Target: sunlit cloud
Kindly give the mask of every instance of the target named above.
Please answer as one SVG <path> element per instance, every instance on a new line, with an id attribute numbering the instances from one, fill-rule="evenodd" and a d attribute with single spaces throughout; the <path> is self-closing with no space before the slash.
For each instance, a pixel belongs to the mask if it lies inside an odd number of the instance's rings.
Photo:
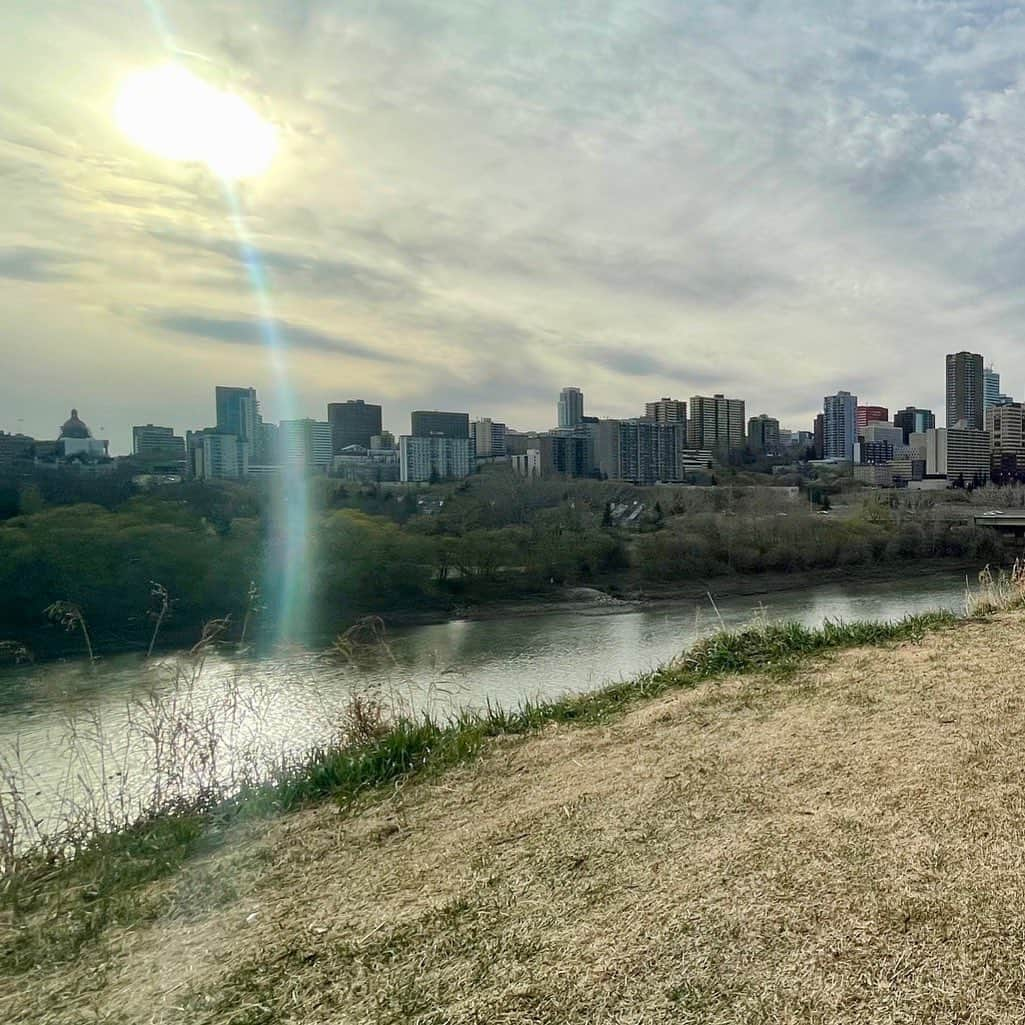
<path id="1" fill-rule="evenodd" d="M 252 178 L 268 169 L 277 149 L 277 132 L 237 95 L 219 90 L 176 64 L 166 65 L 133 73 L 123 83 L 116 102 L 115 115 L 120 128 L 134 142 L 152 154 L 174 161 L 202 163 L 224 179 Z"/>
<path id="2" fill-rule="evenodd" d="M 1016 397 L 1025 389 L 1020 280 L 1025 269 L 1025 170 L 1025 10 L 1008 4 L 922 4 L 914 0 L 803 0 L 787 5 L 586 0 L 573 5 L 425 0 L 353 5 L 334 0 L 174 2 L 175 66 L 168 66 L 166 44 L 134 2 L 114 0 L 85 10 L 62 4 L 57 20 L 35 5 L 16 5 L 0 50 L 5 69 L 0 151 L 6 203 L 0 238 L 0 298 L 11 311 L 4 344 L 51 367 L 55 392 L 98 395 L 115 450 L 128 447 L 131 423 L 162 420 L 183 430 L 208 424 L 213 383 L 258 386 L 268 418 L 281 417 L 251 326 L 259 318 L 217 178 L 253 172 L 235 187 L 295 369 L 300 412 L 323 417 L 325 401 L 361 395 L 383 404 L 395 430 L 407 429 L 409 408 L 459 403 L 521 427 L 550 427 L 559 387 L 580 385 L 594 415 L 637 415 L 649 399 L 723 390 L 795 427 L 807 427 L 824 394 L 845 387 L 882 406 L 943 405 L 943 353 L 968 346 L 991 357 Z M 0 374 L 0 408 L 42 436 L 65 410 L 40 411 L 27 391 Z M 142 385 L 176 346 L 188 357 L 147 392 Z M 139 386 L 111 390 L 106 368 L 113 365 Z M 119 125 L 113 114 L 128 82 L 130 115 Z M 68 360 L 85 336 L 92 339 L 88 360 Z"/>

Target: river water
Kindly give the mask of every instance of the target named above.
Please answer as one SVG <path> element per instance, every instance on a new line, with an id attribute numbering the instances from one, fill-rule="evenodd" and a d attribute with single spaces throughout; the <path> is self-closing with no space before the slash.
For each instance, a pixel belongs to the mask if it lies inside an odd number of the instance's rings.
<path id="1" fill-rule="evenodd" d="M 272 657 L 250 658 L 227 652 L 208 654 L 202 662 L 169 655 L 146 663 L 137 654 L 104 658 L 94 666 L 73 660 L 0 671 L 0 787 L 8 816 L 19 812 L 21 843 L 71 822 L 83 828 L 129 820 L 152 800 L 186 796 L 213 778 L 229 785 L 337 735 L 353 692 L 373 695 L 385 705 L 439 714 L 490 703 L 512 708 L 527 699 L 584 691 L 641 673 L 667 661 L 722 625 L 738 628 L 762 617 L 819 625 L 825 620 L 890 620 L 936 608 L 963 612 L 965 592 L 964 573 L 951 573 L 901 581 L 825 585 L 755 597 L 721 598 L 715 610 L 708 599 L 625 609 L 612 606 L 394 629 L 382 641 L 341 657 L 333 651 L 290 650 Z"/>

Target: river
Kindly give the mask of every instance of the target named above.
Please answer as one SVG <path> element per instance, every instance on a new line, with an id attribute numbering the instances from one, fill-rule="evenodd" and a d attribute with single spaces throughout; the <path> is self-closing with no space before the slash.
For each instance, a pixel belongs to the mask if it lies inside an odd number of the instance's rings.
<path id="1" fill-rule="evenodd" d="M 82 829 L 127 821 L 152 799 L 187 795 L 212 778 L 229 785 L 335 736 L 354 692 L 373 695 L 385 705 L 441 714 L 490 702 L 511 708 L 533 697 L 551 697 L 638 675 L 674 657 L 699 638 L 721 627 L 743 627 L 759 616 L 817 625 L 826 620 L 889 620 L 937 608 L 963 612 L 965 592 L 964 573 L 948 573 L 899 581 L 825 585 L 755 597 L 729 597 L 712 603 L 689 601 L 622 610 L 615 606 L 402 628 L 390 631 L 382 641 L 342 658 L 332 651 L 291 650 L 261 659 L 213 652 L 200 663 L 169 655 L 145 663 L 137 654 L 104 658 L 95 665 L 71 660 L 0 671 L 0 784 L 7 816 L 18 813 L 20 844 L 70 822 Z"/>

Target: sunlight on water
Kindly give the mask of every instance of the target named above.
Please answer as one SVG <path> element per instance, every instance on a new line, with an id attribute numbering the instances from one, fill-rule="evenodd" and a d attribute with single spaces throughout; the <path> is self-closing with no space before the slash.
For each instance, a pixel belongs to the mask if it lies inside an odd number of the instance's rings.
<path id="1" fill-rule="evenodd" d="M 110 657 L 93 668 L 82 662 L 44 664 L 0 673 L 6 700 L 0 707 L 0 748 L 32 771 L 25 780 L 33 814 L 50 825 L 67 814 L 69 785 L 72 805 L 84 806 L 96 796 L 102 809 L 125 800 L 135 809 L 152 797 L 158 767 L 150 737 L 163 723 L 184 723 L 176 735 L 198 738 L 208 772 L 213 751 L 218 782 L 230 787 L 233 781 L 335 738 L 353 693 L 372 696 L 390 708 L 442 717 L 459 709 L 498 705 L 511 709 L 532 698 L 550 698 L 635 676 L 673 658 L 700 638 L 725 626 L 735 630 L 761 618 L 793 620 L 812 626 L 831 620 L 886 620 L 937 609 L 963 612 L 963 577 L 954 574 L 910 583 L 824 586 L 769 596 L 720 599 L 717 613 L 706 600 L 624 611 L 560 612 L 477 621 L 467 620 L 390 631 L 380 646 L 347 660 L 332 652 L 290 648 L 266 659 L 211 652 L 197 675 L 181 674 L 175 657 L 145 662 L 136 655 Z"/>

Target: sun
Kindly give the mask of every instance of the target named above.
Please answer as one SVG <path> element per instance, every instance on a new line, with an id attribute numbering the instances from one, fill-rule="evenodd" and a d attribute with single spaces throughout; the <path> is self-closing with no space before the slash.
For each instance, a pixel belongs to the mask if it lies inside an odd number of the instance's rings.
<path id="1" fill-rule="evenodd" d="M 133 73 L 122 84 L 115 106 L 115 117 L 122 131 L 134 142 L 151 153 L 170 160 L 203 163 L 224 179 L 252 178 L 267 170 L 277 150 L 277 131 L 238 96 L 219 90 L 178 65 L 169 64 Z"/>

